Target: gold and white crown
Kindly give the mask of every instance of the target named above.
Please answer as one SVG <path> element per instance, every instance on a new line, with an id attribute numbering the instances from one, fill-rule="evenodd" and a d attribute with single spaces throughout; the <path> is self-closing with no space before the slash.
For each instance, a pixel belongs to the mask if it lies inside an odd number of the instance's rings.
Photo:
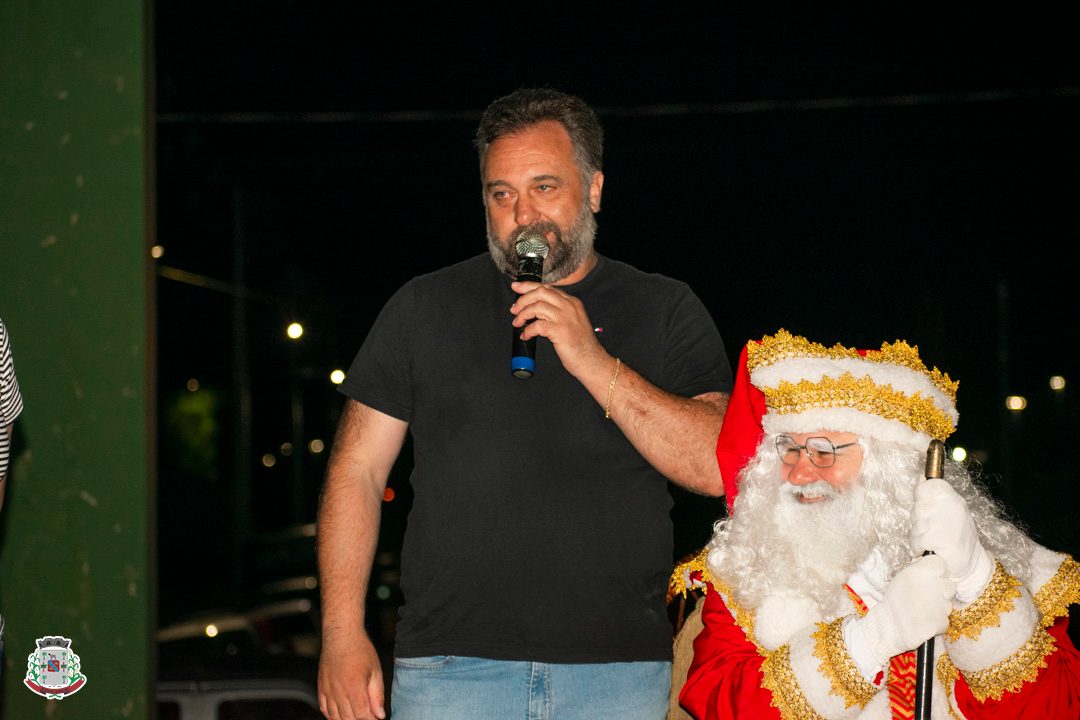
<path id="1" fill-rule="evenodd" d="M 918 355 L 918 348 L 900 340 L 882 345 L 880 350 L 859 351 L 839 344 L 829 348 L 781 329 L 775 334 L 747 344 L 747 365 L 751 383 L 765 395 L 767 409 L 761 423 L 767 434 L 813 432 L 819 430 L 847 432 L 905 444 L 924 451 L 931 439 L 944 440 L 955 431 L 958 418 L 956 399 L 958 384 L 936 368 L 929 371 Z"/>

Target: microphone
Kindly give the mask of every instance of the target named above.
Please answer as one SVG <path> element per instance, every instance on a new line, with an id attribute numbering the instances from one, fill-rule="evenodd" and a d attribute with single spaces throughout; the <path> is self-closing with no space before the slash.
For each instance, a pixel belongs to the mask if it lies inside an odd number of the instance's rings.
<path id="1" fill-rule="evenodd" d="M 519 261 L 516 280 L 542 282 L 543 263 L 549 251 L 548 243 L 542 233 L 534 230 L 525 233 L 514 245 Z M 530 379 L 535 371 L 535 353 L 536 337 L 524 341 L 520 337 L 523 328 L 512 327 L 512 347 L 511 370 L 513 376 L 519 379 Z M 533 322 L 529 320 L 526 324 Z"/>

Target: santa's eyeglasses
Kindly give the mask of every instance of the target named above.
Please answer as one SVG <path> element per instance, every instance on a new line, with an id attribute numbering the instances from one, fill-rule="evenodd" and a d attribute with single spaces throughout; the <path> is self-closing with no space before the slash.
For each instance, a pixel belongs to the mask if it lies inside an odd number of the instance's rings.
<path id="1" fill-rule="evenodd" d="M 774 444 L 780 458 L 785 465 L 793 466 L 798 463 L 801 451 L 805 450 L 810 462 L 818 468 L 827 468 L 833 466 L 838 450 L 858 444 L 857 442 L 835 445 L 828 439 L 824 437 L 809 437 L 803 445 L 798 444 L 790 436 L 782 434 L 776 437 Z"/>

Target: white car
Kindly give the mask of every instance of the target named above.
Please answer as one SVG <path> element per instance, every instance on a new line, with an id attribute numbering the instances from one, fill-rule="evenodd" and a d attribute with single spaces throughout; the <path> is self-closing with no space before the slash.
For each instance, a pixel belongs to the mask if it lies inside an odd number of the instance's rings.
<path id="1" fill-rule="evenodd" d="M 324 720 L 318 708 L 316 690 L 307 682 L 287 679 L 230 679 L 195 681 L 162 681 L 157 684 L 156 697 L 159 720 Z"/>
<path id="2" fill-rule="evenodd" d="M 321 720 L 315 687 L 318 652 L 318 619 L 309 599 L 296 599 L 265 604 L 245 611 L 201 614 L 162 628 L 156 634 L 159 656 L 158 679 L 156 694 L 159 720 Z"/>

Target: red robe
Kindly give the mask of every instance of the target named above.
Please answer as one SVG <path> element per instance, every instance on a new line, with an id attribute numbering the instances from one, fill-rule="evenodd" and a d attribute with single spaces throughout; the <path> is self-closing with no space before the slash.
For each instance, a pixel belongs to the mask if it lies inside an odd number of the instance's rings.
<path id="1" fill-rule="evenodd" d="M 781 712 L 772 705 L 773 694 L 762 686 L 764 657 L 735 620 L 718 592 L 708 584 L 702 613 L 703 629 L 694 641 L 694 657 L 679 701 L 697 720 L 737 719 L 742 720 L 782 720 Z M 1046 667 L 1041 669 L 1035 681 L 1026 683 L 1016 692 L 1005 692 L 999 701 L 989 698 L 980 703 L 972 694 L 961 674 L 953 686 L 957 705 L 968 720 L 1001 720 L 1017 718 L 1028 720 L 1075 720 L 1080 717 L 1080 656 L 1067 634 L 1068 616 L 1058 619 L 1047 629 L 1056 642 L 1056 650 L 1045 657 Z"/>

